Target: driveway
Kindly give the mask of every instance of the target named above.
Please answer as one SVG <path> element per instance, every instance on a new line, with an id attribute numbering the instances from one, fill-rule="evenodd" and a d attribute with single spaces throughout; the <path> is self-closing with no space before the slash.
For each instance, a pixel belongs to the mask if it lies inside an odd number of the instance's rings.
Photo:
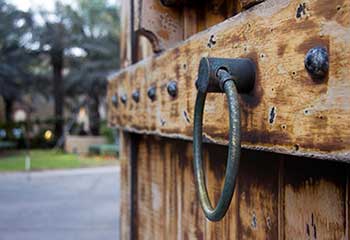
<path id="1" fill-rule="evenodd" d="M 97 240 L 114 240 L 118 239 L 119 223 L 119 168 L 115 166 L 101 168 L 57 171 L 53 171 L 29 173 L 10 173 L 0 174 L 0 240 Z"/>

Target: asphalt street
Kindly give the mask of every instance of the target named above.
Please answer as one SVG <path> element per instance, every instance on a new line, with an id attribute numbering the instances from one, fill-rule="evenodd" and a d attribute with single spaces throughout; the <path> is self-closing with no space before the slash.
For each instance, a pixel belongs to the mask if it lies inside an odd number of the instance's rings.
<path id="1" fill-rule="evenodd" d="M 119 176 L 120 172 L 117 166 L 99 168 L 57 171 L 51 171 L 28 173 L 8 173 L 0 174 L 0 240 L 99 240 L 103 239 L 107 240 L 118 239 L 119 223 Z"/>

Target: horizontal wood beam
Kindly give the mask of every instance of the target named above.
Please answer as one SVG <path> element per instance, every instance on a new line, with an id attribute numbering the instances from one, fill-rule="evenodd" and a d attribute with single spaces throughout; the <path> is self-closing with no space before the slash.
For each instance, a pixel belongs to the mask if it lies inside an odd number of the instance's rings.
<path id="1" fill-rule="evenodd" d="M 268 0 L 203 32 L 196 34 L 188 40 L 156 57 L 149 58 L 123 70 L 111 78 L 108 91 L 109 109 L 109 124 L 129 131 L 192 140 L 194 102 L 197 91 L 195 87 L 199 62 L 202 57 L 223 57 L 227 58 L 250 57 L 257 65 L 257 80 L 254 91 L 240 97 L 243 146 L 247 148 L 344 161 L 350 161 L 350 9 L 349 0 L 310 0 L 302 4 L 296 0 Z M 228 116 L 227 103 L 223 94 L 208 94 L 205 110 L 204 135 L 208 141 L 220 144 L 227 144 L 228 136 Z M 304 67 L 304 58 L 309 49 L 320 45 L 326 48 L 329 54 L 329 73 L 324 81 L 316 81 L 311 78 Z M 178 83 L 178 96 L 174 98 L 167 93 L 167 84 L 172 80 Z M 111 99 L 115 94 L 119 98 L 125 95 L 128 99 L 124 105 L 119 99 L 118 107 L 113 105 Z M 147 96 L 147 90 L 152 86 L 156 88 L 156 99 L 152 102 Z M 140 90 L 140 99 L 138 103 L 134 102 L 131 96 L 135 90 Z"/>

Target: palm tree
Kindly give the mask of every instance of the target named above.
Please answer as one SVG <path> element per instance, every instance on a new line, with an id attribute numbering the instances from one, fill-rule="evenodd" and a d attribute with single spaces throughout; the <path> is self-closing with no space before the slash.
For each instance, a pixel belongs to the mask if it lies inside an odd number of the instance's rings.
<path id="1" fill-rule="evenodd" d="M 71 68 L 67 77 L 69 84 L 65 90 L 73 96 L 79 94 L 86 94 L 88 98 L 90 125 L 90 132 L 94 135 L 98 135 L 100 119 L 99 110 L 100 101 L 106 94 L 107 77 L 111 72 L 116 71 L 119 67 L 119 17 L 117 7 L 108 5 L 107 0 L 78 0 L 78 10 L 68 9 L 67 16 L 70 16 L 75 44 L 84 53 L 83 57 L 73 58 L 75 67 Z"/>
<path id="2" fill-rule="evenodd" d="M 55 12 L 47 12 L 41 11 L 40 14 L 45 23 L 43 25 L 37 24 L 34 33 L 35 31 L 36 40 L 39 45 L 38 53 L 47 57 L 49 57 L 52 71 L 52 86 L 51 90 L 54 97 L 55 113 L 55 135 L 58 137 L 62 136 L 63 132 L 64 120 L 64 81 L 63 76 L 65 55 L 65 51 L 73 45 L 73 38 L 71 34 L 71 24 L 65 13 L 67 7 L 57 2 L 56 3 Z"/>
<path id="3" fill-rule="evenodd" d="M 57 3 L 54 12 L 38 12 L 43 21 L 32 23 L 32 14 L 19 11 L 14 7 L 5 3 L 4 0 L 0 0 L 0 82 L 1 86 L 0 93 L 7 103 L 8 113 L 10 113 L 11 104 L 23 91 L 28 92 L 29 87 L 34 92 L 39 92 L 47 96 L 53 94 L 55 101 L 55 113 L 57 120 L 55 130 L 57 138 L 63 134 L 63 108 L 68 99 L 76 99 L 82 95 L 88 96 L 88 102 L 91 127 L 91 134 L 99 134 L 99 114 L 98 107 L 106 92 L 107 75 L 119 68 L 119 17 L 117 7 L 108 4 L 106 0 L 76 0 L 77 8 Z M 51 73 L 47 70 L 51 69 Z"/>
<path id="4" fill-rule="evenodd" d="M 31 33 L 33 21 L 30 13 L 21 11 L 17 9 L 11 4 L 7 4 L 4 0 L 0 0 L 0 87 L 0 94 L 3 98 L 5 102 L 6 121 L 11 121 L 12 106 L 14 101 L 20 98 L 23 89 L 30 85 L 33 79 L 32 75 L 30 73 L 30 68 L 32 67 L 34 58 L 33 58 L 31 50 L 30 52 L 27 45 L 32 36 Z"/>

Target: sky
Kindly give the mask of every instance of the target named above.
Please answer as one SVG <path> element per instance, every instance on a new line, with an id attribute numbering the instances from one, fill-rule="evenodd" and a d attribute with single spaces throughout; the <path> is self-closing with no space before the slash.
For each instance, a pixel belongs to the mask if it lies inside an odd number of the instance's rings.
<path id="1" fill-rule="evenodd" d="M 26 11 L 31 8 L 33 9 L 38 8 L 45 10 L 51 11 L 55 8 L 54 7 L 56 0 L 7 0 L 7 2 L 15 5 L 21 10 Z M 61 2 L 67 4 L 68 4 L 73 1 L 71 0 L 58 0 Z M 118 6 L 120 1 L 121 0 L 109 0 L 109 2 L 113 3 L 117 3 Z"/>
<path id="2" fill-rule="evenodd" d="M 44 9 L 49 11 L 53 10 L 55 4 L 55 0 L 8 0 L 7 2 L 15 5 L 20 9 L 26 11 L 31 8 L 33 9 L 38 8 Z M 59 0 L 64 3 L 68 3 L 72 1 L 69 0 Z"/>

